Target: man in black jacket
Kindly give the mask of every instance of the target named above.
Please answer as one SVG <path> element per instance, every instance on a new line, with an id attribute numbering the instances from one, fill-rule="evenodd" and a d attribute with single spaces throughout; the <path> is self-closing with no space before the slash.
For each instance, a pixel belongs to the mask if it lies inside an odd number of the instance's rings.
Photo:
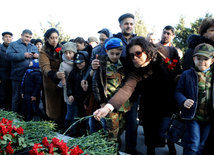
<path id="1" fill-rule="evenodd" d="M 7 60 L 6 55 L 6 51 L 9 45 L 12 41 L 13 37 L 13 34 L 10 32 L 3 32 L 2 35 L 3 44 L 0 45 L 0 108 L 5 108 L 3 109 L 9 110 L 11 109 L 12 93 L 12 89 L 10 77 L 11 65 L 11 63 Z"/>
<path id="2" fill-rule="evenodd" d="M 138 99 L 138 95 L 137 91 L 136 91 L 130 100 L 132 103 L 133 104 L 131 110 L 126 113 L 126 128 L 125 126 L 126 133 L 125 138 L 126 148 L 125 152 L 131 154 L 137 154 L 136 148 L 137 142 L 137 126 L 138 128 L 137 119 Z M 113 37 L 116 37 L 121 39 L 123 43 L 124 46 L 123 47 L 121 57 L 121 62 L 126 56 L 126 47 L 129 42 L 132 38 L 136 36 L 136 34 L 134 34 L 134 30 L 135 24 L 134 18 L 135 18 L 133 14 L 129 13 L 124 13 L 126 14 L 121 15 L 118 19 L 120 25 L 121 32 L 118 33 L 113 35 Z"/>

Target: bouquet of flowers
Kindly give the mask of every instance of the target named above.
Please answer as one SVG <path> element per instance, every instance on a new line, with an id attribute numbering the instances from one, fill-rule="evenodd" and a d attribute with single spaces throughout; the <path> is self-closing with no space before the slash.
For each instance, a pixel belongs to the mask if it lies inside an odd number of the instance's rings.
<path id="1" fill-rule="evenodd" d="M 14 126 L 12 126 L 13 121 L 11 120 L 5 119 L 7 118 L 2 118 L 2 120 L 0 122 L 0 154 L 12 154 L 17 150 L 24 148 L 27 146 L 24 139 L 23 135 L 24 131 L 22 127 L 21 126 L 17 128 L 14 124 Z"/>
<path id="2" fill-rule="evenodd" d="M 71 149 L 70 150 L 66 143 L 62 140 L 60 140 L 57 138 L 56 137 L 52 138 L 52 142 L 50 143 L 48 142 L 47 137 L 44 137 L 42 143 L 43 144 L 38 143 L 34 144 L 33 148 L 29 151 L 29 154 L 32 155 L 44 155 L 48 154 L 55 155 L 79 155 L 83 153 L 83 152 L 79 147 L 78 145 L 75 147 Z"/>
<path id="3" fill-rule="evenodd" d="M 178 61 L 177 59 L 173 59 L 172 63 L 168 57 L 166 57 L 164 61 L 166 61 L 164 62 L 168 64 L 168 69 L 170 70 L 174 70 L 174 68 L 176 65 Z"/>

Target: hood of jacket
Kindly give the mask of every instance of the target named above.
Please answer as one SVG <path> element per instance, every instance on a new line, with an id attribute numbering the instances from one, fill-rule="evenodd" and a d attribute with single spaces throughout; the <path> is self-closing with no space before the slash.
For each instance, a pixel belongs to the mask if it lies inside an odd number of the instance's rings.
<path id="1" fill-rule="evenodd" d="M 198 45 L 202 43 L 206 43 L 210 44 L 214 46 L 214 42 L 202 36 L 193 34 L 194 35 L 190 35 L 187 39 L 187 42 L 189 46 L 189 48 L 194 48 Z"/>

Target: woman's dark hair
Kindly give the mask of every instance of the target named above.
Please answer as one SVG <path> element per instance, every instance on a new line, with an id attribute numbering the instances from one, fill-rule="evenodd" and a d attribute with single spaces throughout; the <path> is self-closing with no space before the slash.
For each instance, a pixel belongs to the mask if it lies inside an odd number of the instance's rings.
<path id="1" fill-rule="evenodd" d="M 139 45 L 141 47 L 142 51 L 145 51 L 147 55 L 148 59 L 151 59 L 151 61 L 156 61 L 157 55 L 157 50 L 154 45 L 153 45 L 150 43 L 146 41 L 144 37 L 137 36 L 133 38 L 132 38 L 129 43 L 126 47 L 126 62 L 127 66 L 126 64 L 127 71 L 133 71 L 133 69 L 136 69 L 133 64 L 129 51 L 131 50 L 129 49 L 136 45 Z"/>
<path id="2" fill-rule="evenodd" d="M 83 42 L 85 45 L 85 41 L 82 37 L 78 37 L 74 39 L 74 42 L 82 44 Z"/>
<path id="3" fill-rule="evenodd" d="M 214 26 L 214 19 L 212 18 L 205 18 L 201 23 L 199 29 L 199 33 L 202 37 L 204 34 L 205 33 L 206 33 L 208 28 L 209 28 L 213 26 Z"/>
<path id="4" fill-rule="evenodd" d="M 59 37 L 59 33 L 58 30 L 54 28 L 51 28 L 47 30 L 44 35 L 45 43 L 49 37 L 50 37 L 52 33 L 57 33 Z"/>
<path id="5" fill-rule="evenodd" d="M 139 36 L 135 37 L 132 39 L 131 40 L 127 46 L 126 48 L 126 52 L 127 58 L 130 57 L 131 59 L 129 52 L 130 48 L 134 46 L 135 45 L 139 45 L 141 47 L 142 51 L 145 51 L 148 57 L 148 59 L 151 59 L 152 61 L 156 61 L 155 60 L 157 56 L 157 52 L 155 46 L 146 41 L 144 37 L 137 37 Z"/>

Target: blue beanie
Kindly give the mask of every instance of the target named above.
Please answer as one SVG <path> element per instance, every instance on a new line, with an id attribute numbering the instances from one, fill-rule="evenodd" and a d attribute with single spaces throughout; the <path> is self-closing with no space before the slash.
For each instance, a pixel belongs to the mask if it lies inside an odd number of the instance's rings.
<path id="1" fill-rule="evenodd" d="M 105 47 L 106 50 L 112 49 L 116 48 L 123 47 L 123 44 L 121 39 L 117 38 L 112 38 L 106 42 L 104 47 Z"/>
<path id="2" fill-rule="evenodd" d="M 32 62 L 33 63 L 32 68 L 39 68 L 39 63 L 38 59 L 33 59 Z"/>

